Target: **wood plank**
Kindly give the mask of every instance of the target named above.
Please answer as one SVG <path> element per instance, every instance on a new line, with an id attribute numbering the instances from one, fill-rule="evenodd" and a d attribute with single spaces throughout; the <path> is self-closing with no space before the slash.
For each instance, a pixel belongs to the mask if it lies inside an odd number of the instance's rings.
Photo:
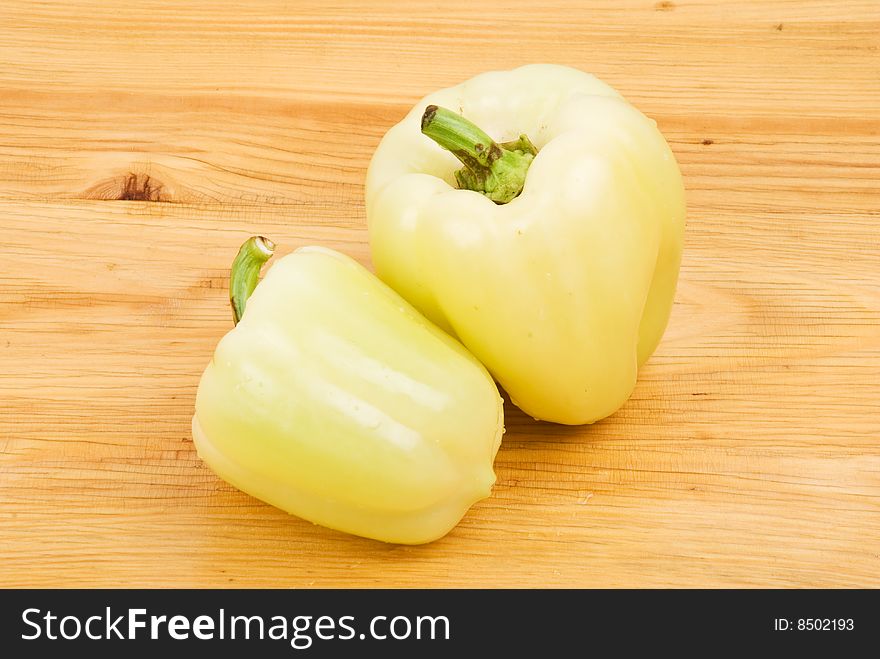
<path id="1" fill-rule="evenodd" d="M 64 3 L 6 2 L 0 8 L 0 308 L 0 586 L 880 586 L 880 30 L 880 7 L 873 1 L 555 2 L 543 9 L 501 9 L 501 3 L 449 2 L 441 15 L 420 2 L 376 2 L 367 14 L 353 2 L 140 3 L 135 14 L 105 3 L 80 0 Z M 629 403 L 614 416 L 591 427 L 569 428 L 533 422 L 508 404 L 505 440 L 496 463 L 498 485 L 448 537 L 425 547 L 393 547 L 316 527 L 258 502 L 220 481 L 197 459 L 188 431 L 199 374 L 230 323 L 226 287 L 229 262 L 242 239 L 253 232 L 272 236 L 282 253 L 312 242 L 335 247 L 369 265 L 361 187 L 369 157 L 385 130 L 425 93 L 486 69 L 507 68 L 529 61 L 557 61 L 590 70 L 614 85 L 661 126 L 683 168 L 689 204 L 685 257 L 671 325 Z"/>

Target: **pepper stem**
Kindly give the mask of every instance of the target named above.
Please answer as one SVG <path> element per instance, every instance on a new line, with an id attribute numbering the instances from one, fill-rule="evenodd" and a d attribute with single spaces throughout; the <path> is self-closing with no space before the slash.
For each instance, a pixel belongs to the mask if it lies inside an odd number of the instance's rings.
<path id="1" fill-rule="evenodd" d="M 527 136 L 522 135 L 515 141 L 498 144 L 475 124 L 450 110 L 430 104 L 424 112 L 421 123 L 421 132 L 460 159 L 464 167 L 454 173 L 459 188 L 479 192 L 498 204 L 508 203 L 522 192 L 529 166 L 538 152 Z"/>
<path id="2" fill-rule="evenodd" d="M 275 245 L 272 241 L 262 236 L 252 236 L 241 247 L 231 267 L 230 282 L 230 299 L 234 323 L 237 325 L 243 315 L 247 301 L 257 286 L 261 267 L 274 253 Z"/>

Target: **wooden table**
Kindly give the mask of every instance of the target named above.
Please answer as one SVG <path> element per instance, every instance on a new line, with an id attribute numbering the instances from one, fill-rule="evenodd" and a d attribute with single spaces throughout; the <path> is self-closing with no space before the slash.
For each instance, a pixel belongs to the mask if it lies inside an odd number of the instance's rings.
<path id="1" fill-rule="evenodd" d="M 503 9 L 512 3 L 424 2 L 310 2 L 13 2 L 0 7 L 0 586 L 880 586 L 880 5 L 874 0 L 737 1 L 561 0 L 547 10 Z M 335 247 L 368 264 L 362 185 L 370 155 L 381 137 L 422 95 L 487 69 L 508 68 L 531 61 L 564 62 L 597 73 L 660 124 L 683 168 L 689 203 L 685 256 L 671 326 L 626 407 L 593 427 L 569 428 L 535 422 L 507 406 L 507 435 L 497 460 L 497 488 L 445 539 L 423 547 L 391 546 L 315 527 L 252 499 L 216 478 L 197 458 L 189 431 L 200 371 L 230 324 L 226 285 L 229 263 L 242 239 L 255 231 L 273 237 L 283 253 L 310 242 Z"/>

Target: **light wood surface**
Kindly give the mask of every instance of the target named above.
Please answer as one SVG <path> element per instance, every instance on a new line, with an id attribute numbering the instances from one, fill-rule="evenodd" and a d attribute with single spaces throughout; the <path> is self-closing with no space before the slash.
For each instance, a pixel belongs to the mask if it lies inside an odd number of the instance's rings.
<path id="1" fill-rule="evenodd" d="M 0 5 L 0 586 L 880 586 L 880 4 L 875 1 L 556 1 L 541 10 L 536 3 L 414 2 L 24 2 Z M 381 135 L 424 94 L 488 69 L 509 68 L 532 60 L 571 64 L 598 74 L 660 124 L 683 168 L 689 205 L 684 263 L 670 328 L 629 403 L 609 420 L 575 429 L 534 422 L 509 406 L 494 495 L 476 506 L 448 537 L 425 547 L 396 547 L 327 531 L 266 506 L 220 481 L 197 459 L 189 432 L 198 377 L 230 323 L 225 276 L 238 244 L 252 232 L 270 235 L 285 252 L 310 242 L 333 246 L 368 264 L 362 188 L 367 162 Z"/>

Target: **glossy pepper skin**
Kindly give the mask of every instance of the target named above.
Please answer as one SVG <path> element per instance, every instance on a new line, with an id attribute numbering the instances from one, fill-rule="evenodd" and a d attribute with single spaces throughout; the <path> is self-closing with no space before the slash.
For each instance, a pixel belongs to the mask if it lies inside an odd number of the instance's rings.
<path id="1" fill-rule="evenodd" d="M 449 532 L 474 502 L 488 496 L 495 479 L 492 465 L 503 431 L 502 402 L 491 376 L 475 358 L 358 263 L 336 251 L 307 246 L 275 262 L 244 305 L 237 305 L 241 321 L 221 340 L 199 383 L 192 434 L 200 456 L 218 475 L 245 492 L 314 523 L 387 542 L 414 544 L 429 542 Z M 259 250 L 267 244 L 251 242 L 241 249 Z M 262 263 L 256 251 L 256 273 Z"/>
<path id="2" fill-rule="evenodd" d="M 383 138 L 371 162 L 365 187 L 372 258 L 379 276 L 430 319 L 454 335 L 489 369 L 517 406 L 536 418 L 567 424 L 591 423 L 616 411 L 632 393 L 639 368 L 655 350 L 668 322 L 680 264 L 685 218 L 684 189 L 676 160 L 655 124 L 597 78 L 569 67 L 534 64 L 509 71 L 484 73 L 460 85 L 427 96 Z"/>

